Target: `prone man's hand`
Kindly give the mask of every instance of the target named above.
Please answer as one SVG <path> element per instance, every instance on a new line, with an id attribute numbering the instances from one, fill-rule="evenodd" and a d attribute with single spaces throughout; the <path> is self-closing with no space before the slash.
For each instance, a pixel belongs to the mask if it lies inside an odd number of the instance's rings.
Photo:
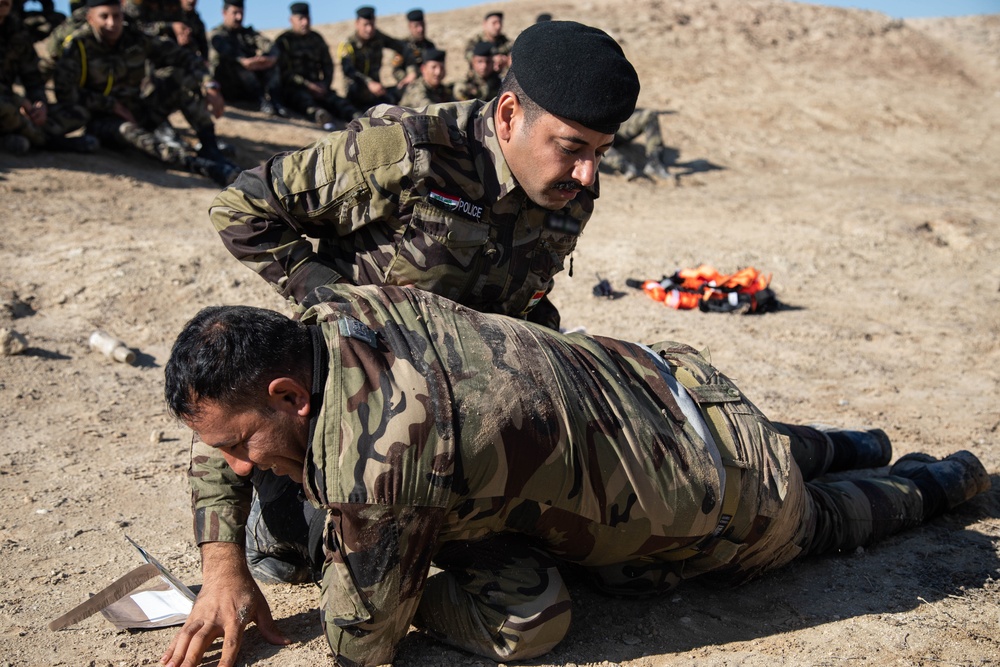
<path id="1" fill-rule="evenodd" d="M 267 601 L 247 569 L 242 545 L 233 543 L 211 542 L 202 545 L 203 585 L 190 615 L 182 628 L 174 638 L 159 662 L 166 667 L 194 667 L 201 663 L 203 656 L 217 638 L 223 637 L 222 655 L 217 667 L 234 667 L 246 625 L 251 621 L 255 622 L 263 638 L 274 645 L 286 645 L 292 642 L 280 632 L 273 620 Z"/>

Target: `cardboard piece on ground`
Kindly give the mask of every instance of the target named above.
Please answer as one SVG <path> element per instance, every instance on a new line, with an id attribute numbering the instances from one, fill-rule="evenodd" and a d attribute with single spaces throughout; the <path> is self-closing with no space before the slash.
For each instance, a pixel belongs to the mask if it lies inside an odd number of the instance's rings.
<path id="1" fill-rule="evenodd" d="M 191 590 L 173 576 L 154 558 L 126 535 L 127 540 L 137 549 L 146 564 L 134 569 L 59 618 L 49 624 L 49 630 L 60 630 L 99 612 L 119 629 L 142 628 L 156 628 L 182 624 L 190 613 L 196 596 Z"/>

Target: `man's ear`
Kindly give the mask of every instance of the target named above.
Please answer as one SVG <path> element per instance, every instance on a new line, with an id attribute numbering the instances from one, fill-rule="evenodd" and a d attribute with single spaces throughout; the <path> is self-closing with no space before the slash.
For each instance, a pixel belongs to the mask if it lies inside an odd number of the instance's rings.
<path id="1" fill-rule="evenodd" d="M 518 98 L 513 92 L 507 91 L 500 96 L 497 102 L 497 107 L 495 119 L 496 130 L 500 139 L 505 142 L 509 141 L 513 133 L 513 124 L 518 123 L 523 112 Z"/>
<path id="2" fill-rule="evenodd" d="M 310 391 L 300 382 L 294 378 L 280 377 L 270 381 L 268 388 L 268 404 L 273 409 L 306 418 L 310 413 Z"/>

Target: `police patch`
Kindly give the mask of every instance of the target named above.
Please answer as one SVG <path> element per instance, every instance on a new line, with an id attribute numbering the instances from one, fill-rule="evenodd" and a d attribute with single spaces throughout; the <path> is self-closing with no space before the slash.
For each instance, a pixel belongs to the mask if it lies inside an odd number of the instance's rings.
<path id="1" fill-rule="evenodd" d="M 431 190 L 429 193 L 428 198 L 431 203 L 447 211 L 459 213 L 467 217 L 477 221 L 481 221 L 483 211 L 483 207 L 463 200 L 463 199 L 439 191 Z"/>

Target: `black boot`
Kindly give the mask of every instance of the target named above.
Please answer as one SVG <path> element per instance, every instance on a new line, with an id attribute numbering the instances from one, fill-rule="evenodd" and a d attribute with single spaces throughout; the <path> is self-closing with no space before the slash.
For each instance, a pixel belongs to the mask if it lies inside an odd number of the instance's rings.
<path id="1" fill-rule="evenodd" d="M 924 516 L 925 520 L 954 508 L 977 495 L 991 489 L 991 480 L 983 465 L 975 455 L 968 451 L 962 450 L 939 460 L 927 454 L 921 453 L 914 453 L 903 456 L 890 468 L 890 475 L 911 479 L 922 493 L 924 504 Z"/>
<path id="2" fill-rule="evenodd" d="M 211 160 L 201 157 L 190 156 L 185 158 L 184 166 L 189 172 L 209 178 L 222 187 L 226 187 L 234 182 L 239 175 L 241 171 L 238 167 L 224 160 L 218 161 Z"/>
<path id="3" fill-rule="evenodd" d="M 892 457 L 892 447 L 890 439 L 882 429 L 858 430 L 844 430 L 821 425 L 811 425 L 829 438 L 833 446 L 833 460 L 827 472 L 876 468 L 888 465 Z"/>

